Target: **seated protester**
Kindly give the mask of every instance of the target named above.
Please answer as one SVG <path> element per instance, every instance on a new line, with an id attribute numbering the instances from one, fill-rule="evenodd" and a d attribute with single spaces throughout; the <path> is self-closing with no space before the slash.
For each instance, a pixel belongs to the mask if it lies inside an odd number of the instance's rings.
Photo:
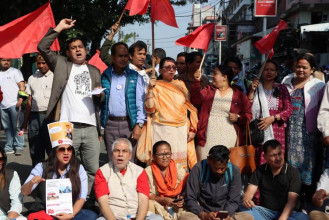
<path id="1" fill-rule="evenodd" d="M 289 164 L 284 161 L 284 156 L 282 152 L 282 146 L 279 141 L 273 139 L 265 142 L 263 146 L 264 155 L 266 163 L 257 168 L 251 176 L 247 189 L 243 197 L 243 206 L 240 210 L 251 214 L 255 220 L 294 219 L 302 220 L 304 219 L 308 219 L 308 216 L 301 211 L 301 205 L 299 196 L 301 188 L 301 179 L 298 171 Z M 252 199 L 258 188 L 260 192 L 260 206 L 256 206 L 252 200 Z"/>
<path id="2" fill-rule="evenodd" d="M 7 156 L 6 156 L 4 148 L 0 147 L 0 204 L 0 219 L 16 219 L 21 220 L 26 218 L 19 215 L 22 210 L 22 197 L 20 189 L 21 186 L 19 177 L 16 171 L 6 168 Z"/>
<path id="3" fill-rule="evenodd" d="M 129 161 L 132 157 L 132 146 L 130 141 L 125 138 L 117 138 L 112 145 L 112 161 L 104 165 L 96 171 L 94 188 L 96 196 L 102 216 L 98 218 L 98 220 L 109 219 L 130 219 L 142 220 L 146 219 L 149 220 L 153 219 L 158 220 L 162 220 L 161 216 L 149 213 L 148 212 L 148 208 L 150 188 L 149 188 L 147 176 L 145 170 L 141 167 Z"/>
<path id="4" fill-rule="evenodd" d="M 153 146 L 152 154 L 153 156 L 153 160 L 149 166 L 145 170 L 147 174 L 149 182 L 150 190 L 149 211 L 160 215 L 166 220 L 177 219 L 183 211 L 184 200 L 183 197 L 183 191 L 185 188 L 188 175 L 183 167 L 177 163 L 177 165 L 171 158 L 172 154 L 171 147 L 169 143 L 165 141 L 157 141 Z M 171 207 L 169 209 L 166 207 Z"/>
<path id="5" fill-rule="evenodd" d="M 218 145 L 211 148 L 207 158 L 199 162 L 194 166 L 189 175 L 186 188 L 185 205 L 187 212 L 182 214 L 179 219 L 182 220 L 207 219 L 221 219 L 230 220 L 237 219 L 246 220 L 253 219 L 249 214 L 243 213 L 236 213 L 240 203 L 241 183 L 240 169 L 229 162 L 229 152 L 228 148 L 222 145 Z M 220 212 L 226 211 L 227 217 L 221 217 L 216 215 Z"/>
<path id="6" fill-rule="evenodd" d="M 88 180 L 86 172 L 82 165 L 78 161 L 76 158 L 75 151 L 72 145 L 72 136 L 68 135 L 66 126 L 69 125 L 71 133 L 73 133 L 72 123 L 62 121 L 48 124 L 48 128 L 52 145 L 52 150 L 49 155 L 47 160 L 45 162 L 39 163 L 34 167 L 21 189 L 23 195 L 25 196 L 30 195 L 33 190 L 36 190 L 37 194 L 35 202 L 29 210 L 31 214 L 29 214 L 28 219 L 52 219 L 45 211 L 46 199 L 45 197 L 46 193 L 45 181 L 48 179 L 60 179 L 69 178 L 72 185 L 72 191 L 73 213 L 61 213 L 54 216 L 57 219 L 82 219 L 89 220 L 97 218 L 97 214 L 92 211 L 88 210 L 82 208 L 86 200 L 88 187 Z M 62 128 L 59 131 L 51 128 L 56 127 L 54 126 Z"/>
<path id="7" fill-rule="evenodd" d="M 329 169 L 325 169 L 318 183 L 317 189 L 312 198 L 313 205 L 317 207 L 321 207 L 322 211 L 314 210 L 311 212 L 309 216 L 311 220 L 329 220 L 329 204 L 327 198 L 329 196 L 328 191 L 329 193 Z"/>

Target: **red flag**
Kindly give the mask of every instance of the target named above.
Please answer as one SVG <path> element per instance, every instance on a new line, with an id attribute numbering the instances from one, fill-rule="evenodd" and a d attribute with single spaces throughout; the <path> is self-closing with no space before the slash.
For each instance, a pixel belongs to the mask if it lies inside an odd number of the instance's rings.
<path id="1" fill-rule="evenodd" d="M 129 16 L 132 16 L 137 14 L 142 15 L 146 13 L 147 11 L 150 0 L 129 0 L 124 10 L 129 10 Z"/>
<path id="2" fill-rule="evenodd" d="M 99 49 L 98 51 L 97 49 L 96 52 L 92 58 L 87 62 L 92 65 L 93 65 L 99 69 L 102 74 L 108 67 L 101 59 L 99 55 L 100 53 Z"/>
<path id="3" fill-rule="evenodd" d="M 39 42 L 47 32 L 50 27 L 55 27 L 55 23 L 52 11 L 50 5 L 50 1 L 44 5 L 36 10 L 30 13 L 0 27 L 0 57 L 5 58 L 20 58 L 23 54 L 28 53 L 37 52 L 37 46 Z M 61 49 L 60 48 L 57 38 L 50 49 L 57 51 Z"/>
<path id="4" fill-rule="evenodd" d="M 198 48 L 203 50 L 206 52 L 207 52 L 209 43 L 213 33 L 215 25 L 214 23 L 209 23 L 199 27 L 190 34 L 175 41 L 176 45 L 187 46 L 187 47 Z"/>
<path id="5" fill-rule="evenodd" d="M 285 21 L 281 20 L 280 20 L 279 24 L 268 34 L 264 37 L 256 42 L 255 45 L 255 46 L 262 54 L 266 54 L 270 52 L 270 51 L 273 47 L 277 37 L 280 31 L 287 28 L 287 24 Z M 273 56 L 274 52 L 272 55 Z"/>
<path id="6" fill-rule="evenodd" d="M 171 26 L 178 28 L 178 27 L 175 16 L 175 12 L 172 6 L 169 1 L 170 0 L 151 0 L 151 22 L 155 22 L 155 20 L 159 20 L 168 25 Z"/>

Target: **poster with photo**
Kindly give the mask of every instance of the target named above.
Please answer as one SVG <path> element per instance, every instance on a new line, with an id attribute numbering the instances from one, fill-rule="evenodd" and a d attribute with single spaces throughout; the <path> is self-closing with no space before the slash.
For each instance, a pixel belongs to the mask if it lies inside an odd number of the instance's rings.
<path id="1" fill-rule="evenodd" d="M 64 178 L 66 179 L 50 179 L 46 180 L 46 213 L 50 215 L 55 215 L 61 213 L 73 213 L 72 192 L 72 186 L 69 178 Z"/>

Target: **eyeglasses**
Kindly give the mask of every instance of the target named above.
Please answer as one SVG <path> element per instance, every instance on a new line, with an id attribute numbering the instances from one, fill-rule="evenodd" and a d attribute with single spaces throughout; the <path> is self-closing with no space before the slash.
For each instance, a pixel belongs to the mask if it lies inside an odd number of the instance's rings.
<path id="1" fill-rule="evenodd" d="M 68 153 L 72 153 L 74 148 L 71 146 L 67 148 L 63 147 L 58 148 L 57 150 L 59 153 L 63 153 L 67 150 Z"/>
<path id="2" fill-rule="evenodd" d="M 166 71 L 170 71 L 171 69 L 175 70 L 178 68 L 175 66 L 163 66 L 162 68 L 166 70 Z"/>
<path id="3" fill-rule="evenodd" d="M 170 152 L 167 153 L 155 154 L 156 156 L 161 158 L 162 157 L 163 158 L 167 157 L 167 158 L 171 157 L 172 153 Z"/>

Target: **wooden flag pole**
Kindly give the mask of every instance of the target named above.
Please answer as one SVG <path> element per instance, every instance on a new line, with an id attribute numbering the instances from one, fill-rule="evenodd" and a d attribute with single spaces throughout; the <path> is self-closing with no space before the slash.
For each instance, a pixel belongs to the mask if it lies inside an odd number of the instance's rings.
<path id="1" fill-rule="evenodd" d="M 154 32 L 154 22 L 150 22 L 152 23 L 152 76 L 156 76 L 155 71 L 155 59 L 153 57 L 155 56 L 154 52 L 155 54 L 155 47 Z"/>
<path id="2" fill-rule="evenodd" d="M 121 20 L 126 10 L 127 9 L 124 9 L 118 21 L 119 24 Z"/>
<path id="3" fill-rule="evenodd" d="M 202 70 L 202 66 L 207 52 L 204 52 L 204 54 L 199 68 L 200 72 Z"/>
<path id="4" fill-rule="evenodd" d="M 269 55 L 271 51 L 269 51 L 266 55 L 265 60 L 261 67 L 257 76 L 257 78 L 260 78 L 263 71 L 266 63 L 269 57 Z"/>

